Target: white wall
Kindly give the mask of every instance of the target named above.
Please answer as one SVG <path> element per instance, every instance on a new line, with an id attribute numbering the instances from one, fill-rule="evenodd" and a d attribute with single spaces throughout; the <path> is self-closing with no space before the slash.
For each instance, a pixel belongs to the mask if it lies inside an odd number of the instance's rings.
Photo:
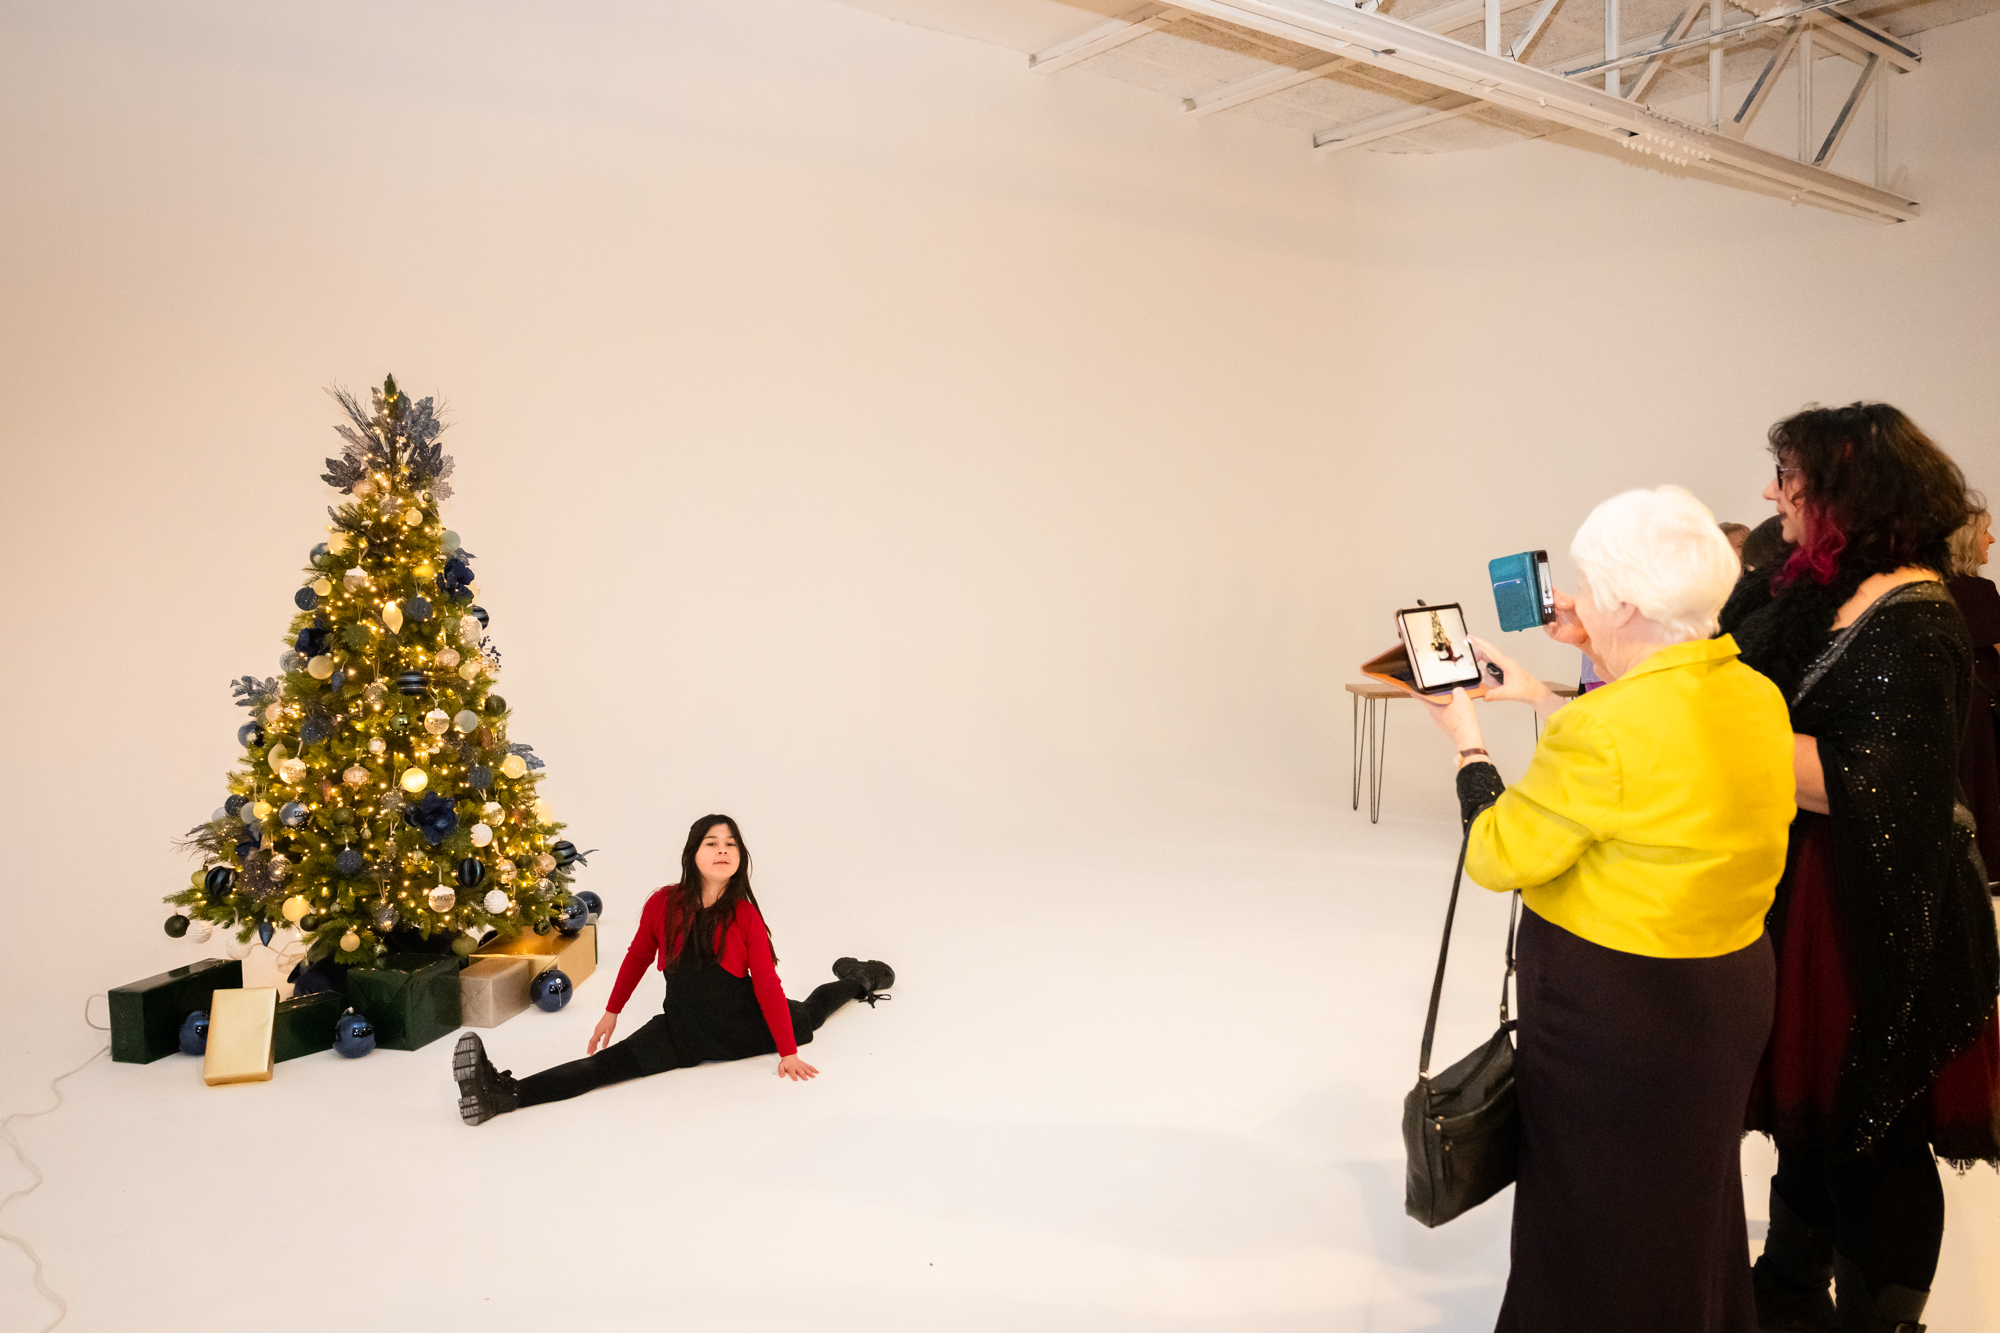
<path id="1" fill-rule="evenodd" d="M 42 943 L 0 975 L 0 999 L 47 1006 L 28 1042 L 43 1064 L 66 1059 L 80 997 L 187 956 L 158 933 L 158 897 L 186 880 L 169 840 L 214 807 L 235 752 L 229 678 L 273 671 L 299 562 L 319 534 L 334 413 L 320 386 L 380 378 L 450 400 L 459 492 L 447 514 L 476 554 L 522 738 L 551 760 L 547 795 L 595 858 L 590 881 L 616 903 L 663 879 L 688 818 L 729 808 L 799 913 L 864 914 L 872 876 L 952 888 L 954 867 L 1083 838 L 1207 823 L 1260 839 L 1297 820 L 1371 833 L 1347 808 L 1347 703 L 1338 685 L 1390 637 L 1387 612 L 1410 597 L 1461 598 L 1490 627 L 1483 561 L 1532 544 L 1560 549 L 1593 501 L 1626 486 L 1679 480 L 1732 519 L 1761 517 L 1762 428 L 1804 402 L 1882 396 L 1905 406 L 1994 490 L 1995 109 L 1979 68 L 2000 53 L 2000 20 L 1930 34 L 1925 72 L 1898 85 L 1899 135 L 1926 218 L 1893 228 L 1802 210 L 1555 143 L 1431 158 L 1314 155 L 1260 124 L 1186 123 L 1159 97 L 1085 75 L 1031 79 L 1018 56 L 813 0 L 398 6 L 15 4 L 0 14 L 0 468 L 8 757 L 0 776 L 5 920 Z M 1438 820 L 1450 810 L 1441 748 L 1403 713 L 1392 753 L 1391 811 Z M 1503 759 L 1523 758 L 1526 721 L 1506 719 Z"/>

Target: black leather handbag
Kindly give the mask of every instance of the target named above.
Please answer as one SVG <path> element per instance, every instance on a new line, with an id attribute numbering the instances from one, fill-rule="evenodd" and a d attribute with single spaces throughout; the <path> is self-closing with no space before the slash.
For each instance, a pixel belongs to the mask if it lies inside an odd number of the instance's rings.
<path id="1" fill-rule="evenodd" d="M 1467 821 L 1467 841 L 1461 845 L 1421 1047 L 1419 1079 L 1404 1101 L 1403 1134 L 1407 1157 L 1406 1212 L 1427 1227 L 1437 1227 L 1484 1202 L 1516 1179 L 1520 1128 L 1513 1075 L 1513 1033 L 1517 1025 L 1509 1016 L 1508 987 L 1514 973 L 1514 935 L 1520 895 L 1512 894 L 1498 1029 L 1490 1040 L 1433 1077 L 1429 1069 L 1450 940 L 1472 825 Z"/>

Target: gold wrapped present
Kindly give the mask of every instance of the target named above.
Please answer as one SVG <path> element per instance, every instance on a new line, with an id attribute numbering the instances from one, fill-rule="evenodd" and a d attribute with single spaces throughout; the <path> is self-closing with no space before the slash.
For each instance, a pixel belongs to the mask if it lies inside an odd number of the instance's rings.
<path id="1" fill-rule="evenodd" d="M 495 1027 L 530 1006 L 530 981 L 541 969 L 527 956 L 485 956 L 473 958 L 459 974 L 462 1026 L 478 1028 Z M 551 966 L 556 961 L 552 956 L 545 960 Z"/>
<path id="2" fill-rule="evenodd" d="M 211 996 L 208 1036 L 203 1068 L 204 1081 L 209 1085 L 270 1080 L 274 1066 L 273 1045 L 277 992 L 275 987 L 216 989 Z"/>
<path id="3" fill-rule="evenodd" d="M 494 957 L 525 957 L 530 961 L 534 976 L 552 966 L 558 966 L 569 978 L 573 987 L 580 986 L 594 972 L 597 961 L 595 925 L 584 925 L 574 936 L 565 936 L 558 933 L 545 936 L 526 931 L 512 940 L 497 940 L 473 954 L 475 959 Z"/>

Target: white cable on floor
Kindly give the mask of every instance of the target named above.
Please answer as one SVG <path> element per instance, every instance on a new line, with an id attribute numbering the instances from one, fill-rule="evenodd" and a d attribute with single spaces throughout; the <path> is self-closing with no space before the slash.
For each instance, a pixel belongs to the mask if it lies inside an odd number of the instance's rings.
<path id="1" fill-rule="evenodd" d="M 64 1100 L 60 1085 L 110 1050 L 108 1043 L 70 1071 L 53 1079 L 50 1086 L 56 1102 L 46 1110 L 14 1113 L 0 1120 L 0 1137 L 34 1179 L 33 1183 L 0 1199 L 0 1211 L 13 1201 L 34 1192 L 43 1182 L 43 1175 L 28 1157 L 9 1128 L 15 1120 L 45 1116 L 60 1108 Z M 50 1333 L 67 1318 L 68 1303 L 45 1282 L 42 1259 L 25 1237 L 0 1231 L 0 1239 L 15 1245 L 24 1252 L 33 1264 L 33 1280 L 36 1290 L 57 1308 L 58 1312 L 54 1321 L 44 1327 L 41 1333 Z M 90 1022 L 88 1012 L 90 997 L 86 997 L 84 1016 L 86 1024 L 95 1030 L 108 1031 L 108 1026 Z"/>

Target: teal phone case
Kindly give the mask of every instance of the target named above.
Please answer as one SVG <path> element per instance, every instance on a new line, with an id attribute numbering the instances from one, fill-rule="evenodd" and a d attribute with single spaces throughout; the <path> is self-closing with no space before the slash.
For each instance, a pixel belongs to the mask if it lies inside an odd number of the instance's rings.
<path id="1" fill-rule="evenodd" d="M 1543 601 L 1534 552 L 1524 552 L 1489 561 L 1489 573 L 1500 626 L 1504 632 L 1533 628 L 1543 623 L 1542 610 Z"/>

